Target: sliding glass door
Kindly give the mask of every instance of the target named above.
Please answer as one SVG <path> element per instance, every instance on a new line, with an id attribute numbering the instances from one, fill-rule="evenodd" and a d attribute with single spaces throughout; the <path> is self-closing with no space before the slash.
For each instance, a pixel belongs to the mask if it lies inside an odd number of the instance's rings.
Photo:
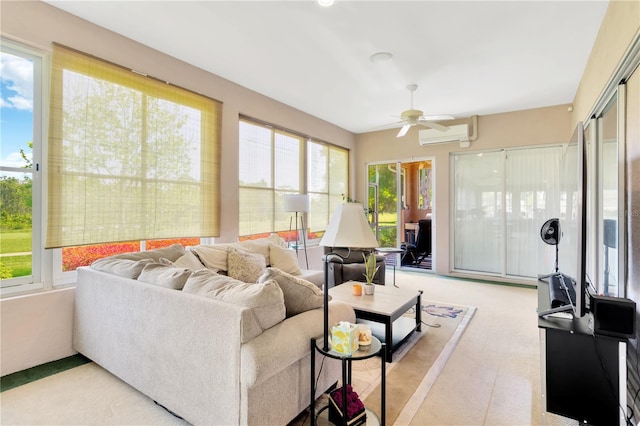
<path id="1" fill-rule="evenodd" d="M 563 219 L 567 217 L 567 198 L 572 195 L 560 188 L 572 186 L 567 180 L 571 173 L 567 166 L 575 163 L 575 149 L 571 150 L 566 146 L 552 146 L 455 155 L 452 159 L 454 190 L 454 211 L 453 242 L 454 246 L 453 269 L 460 271 L 478 272 L 493 275 L 532 278 L 541 273 L 553 271 L 555 248 L 545 247 L 540 238 L 540 228 L 547 219 L 556 217 Z"/>
<path id="2" fill-rule="evenodd" d="M 375 227 L 375 232 L 379 243 L 381 247 L 396 247 L 398 244 L 398 194 L 402 193 L 403 175 L 400 163 L 395 163 L 374 164 L 368 166 L 368 187 L 369 187 L 367 203 L 370 221 Z"/>

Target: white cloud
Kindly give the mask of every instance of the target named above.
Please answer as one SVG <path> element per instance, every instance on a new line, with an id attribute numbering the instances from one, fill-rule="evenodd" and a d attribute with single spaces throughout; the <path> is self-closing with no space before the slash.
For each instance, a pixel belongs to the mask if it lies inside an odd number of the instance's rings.
<path id="1" fill-rule="evenodd" d="M 22 157 L 19 151 L 10 153 L 1 161 L 3 166 L 10 167 L 20 168 L 25 166 L 25 161 Z M 32 152 L 25 152 L 26 157 L 30 160 L 32 159 Z"/>
<path id="2" fill-rule="evenodd" d="M 33 106 L 33 63 L 26 59 L 2 52 L 0 55 L 0 77 L 3 87 L 0 105 L 2 107 L 14 108 L 24 110 L 32 110 Z"/>

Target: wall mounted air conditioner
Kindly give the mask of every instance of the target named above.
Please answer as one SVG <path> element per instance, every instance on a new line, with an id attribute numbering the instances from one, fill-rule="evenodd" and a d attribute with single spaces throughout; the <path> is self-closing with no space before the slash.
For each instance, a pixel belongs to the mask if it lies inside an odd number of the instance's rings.
<path id="1" fill-rule="evenodd" d="M 447 131 L 442 131 L 430 128 L 419 131 L 419 145 L 424 146 L 434 144 L 448 143 L 453 142 L 459 142 L 461 147 L 469 147 L 469 141 L 468 124 L 461 124 L 459 125 L 450 125 Z"/>

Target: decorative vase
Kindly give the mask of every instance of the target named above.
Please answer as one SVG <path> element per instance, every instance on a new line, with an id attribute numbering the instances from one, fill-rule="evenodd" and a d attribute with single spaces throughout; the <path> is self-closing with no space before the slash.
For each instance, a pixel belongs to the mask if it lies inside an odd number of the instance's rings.
<path id="1" fill-rule="evenodd" d="M 364 287 L 364 291 L 365 295 L 373 295 L 375 291 L 375 286 L 372 284 L 366 284 L 362 287 Z"/>

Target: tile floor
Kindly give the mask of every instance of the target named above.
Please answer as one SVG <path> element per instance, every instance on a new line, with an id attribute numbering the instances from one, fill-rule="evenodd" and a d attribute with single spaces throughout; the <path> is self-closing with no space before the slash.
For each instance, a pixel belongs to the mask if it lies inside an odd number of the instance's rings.
<path id="1" fill-rule="evenodd" d="M 539 338 L 537 324 L 537 291 L 533 289 L 447 278 L 419 272 L 397 270 L 397 286 L 410 286 L 424 290 L 423 299 L 477 307 L 475 315 L 453 354 L 413 420 L 413 425 L 541 425 Z"/>

